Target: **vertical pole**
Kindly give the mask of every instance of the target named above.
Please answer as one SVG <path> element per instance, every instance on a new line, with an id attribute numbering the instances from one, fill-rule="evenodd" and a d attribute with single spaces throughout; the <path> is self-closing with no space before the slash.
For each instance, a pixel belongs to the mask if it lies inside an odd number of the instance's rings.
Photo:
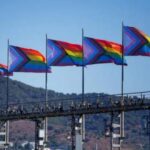
<path id="1" fill-rule="evenodd" d="M 111 133 L 110 139 L 111 137 L 110 142 L 110 146 L 111 144 L 110 150 L 113 150 L 113 120 L 114 116 L 113 112 L 111 112 L 111 116 L 110 129 L 110 135 Z"/>
<path id="2" fill-rule="evenodd" d="M 40 149 L 38 148 L 39 146 L 39 130 L 38 125 L 39 127 L 38 122 L 38 120 L 35 120 L 35 150 L 36 150 Z"/>
<path id="3" fill-rule="evenodd" d="M 48 71 L 47 58 L 47 33 L 46 35 L 46 67 L 45 80 L 45 109 L 46 111 L 48 100 L 48 92 L 47 88 L 48 76 Z M 48 138 L 47 132 L 48 128 L 48 119 L 49 118 L 45 117 L 45 128 L 44 126 L 45 130 L 45 136 L 44 143 L 47 144 Z"/>
<path id="4" fill-rule="evenodd" d="M 7 68 L 8 66 L 7 71 L 7 93 L 6 106 L 7 111 L 8 111 L 9 103 L 9 70 L 8 72 L 9 66 L 9 40 L 8 38 L 7 45 L 8 43 L 7 48 Z M 6 143 L 6 148 L 8 146 L 9 138 L 9 121 L 7 121 L 6 124 L 6 135 L 5 139 Z"/>
<path id="5" fill-rule="evenodd" d="M 9 68 L 7 70 L 7 93 L 6 106 L 8 110 L 9 100 L 9 74 L 8 70 Z M 8 38 L 8 42 L 7 53 L 7 67 L 9 67 L 9 39 Z"/>
<path id="6" fill-rule="evenodd" d="M 85 82 L 84 84 L 85 79 L 84 70 L 84 50 L 83 43 L 84 31 L 82 27 L 82 52 L 83 50 L 82 57 L 82 100 L 83 104 L 85 99 L 83 98 L 85 98 L 84 95 L 85 93 L 84 88 Z M 82 141 L 86 140 L 85 139 L 85 116 L 83 113 L 82 118 Z"/>
<path id="7" fill-rule="evenodd" d="M 122 71 L 121 84 L 121 98 L 122 96 L 121 101 L 121 106 L 125 105 L 124 104 L 124 43 L 123 28 L 123 22 L 122 24 L 122 69 L 121 73 Z M 121 127 L 120 130 L 121 138 L 125 137 L 124 136 L 124 111 L 122 111 L 121 114 L 121 119 L 120 117 L 121 121 L 120 119 L 121 123 Z M 120 150 L 121 150 L 121 140 L 120 142 Z"/>
<path id="8" fill-rule="evenodd" d="M 82 100 L 84 103 L 84 56 L 83 43 L 84 30 L 82 28 L 82 52 L 83 50 L 82 57 Z"/>
<path id="9" fill-rule="evenodd" d="M 96 150 L 98 150 L 98 145 L 96 140 L 95 149 Z"/>
<path id="10" fill-rule="evenodd" d="M 75 117 L 76 116 L 72 115 L 71 126 L 71 140 L 72 146 L 72 150 L 75 150 L 76 146 L 75 148 L 75 140 L 74 142 L 75 137 L 74 139 L 75 133 Z"/>

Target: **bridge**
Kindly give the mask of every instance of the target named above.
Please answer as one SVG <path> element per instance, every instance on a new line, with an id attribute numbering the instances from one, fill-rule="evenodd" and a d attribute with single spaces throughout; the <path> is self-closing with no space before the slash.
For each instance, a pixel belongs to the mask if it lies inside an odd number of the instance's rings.
<path id="1" fill-rule="evenodd" d="M 139 99 L 141 98 L 135 99 L 130 99 L 125 99 L 125 102 L 123 106 L 121 105 L 120 101 L 110 100 L 110 102 L 105 103 L 101 103 L 101 101 L 95 101 L 97 102 L 86 100 L 82 102 L 80 100 L 60 101 L 48 101 L 45 105 L 45 102 L 31 102 L 23 104 L 10 104 L 7 110 L 4 106 L 0 111 L 0 119 L 1 121 L 14 120 L 29 119 L 42 118 L 49 117 L 68 116 L 76 115 L 89 114 L 106 113 L 115 112 L 113 113 L 118 112 L 125 111 L 123 112 L 132 111 L 145 110 L 150 109 L 150 99 Z"/>
<path id="2" fill-rule="evenodd" d="M 39 141 L 39 134 L 38 134 L 41 129 L 41 125 L 43 122 L 44 118 L 49 117 L 51 117 L 72 116 L 72 150 L 76 149 L 75 148 L 75 125 L 76 127 L 75 117 L 79 117 L 83 115 L 89 114 L 108 113 L 112 115 L 112 126 L 114 125 L 113 120 L 114 114 L 121 114 L 119 113 L 123 111 L 125 112 L 129 111 L 150 110 L 150 91 L 144 91 L 146 92 L 142 92 L 128 93 L 124 94 L 124 104 L 123 106 L 120 100 L 121 100 L 121 95 L 117 94 L 115 95 L 99 95 L 99 94 L 93 97 L 86 96 L 84 101 L 82 101 L 82 97 L 71 97 L 67 99 L 52 99 L 46 102 L 44 101 L 37 102 L 19 103 L 10 103 L 8 107 L 6 109 L 6 105 L 1 105 L 0 112 L 0 121 L 1 125 L 4 124 L 9 121 L 26 119 L 35 121 L 36 125 L 36 131 L 35 131 L 37 136 L 36 139 L 36 150 L 40 150 Z M 111 146 L 117 148 L 118 144 L 114 144 Z"/>

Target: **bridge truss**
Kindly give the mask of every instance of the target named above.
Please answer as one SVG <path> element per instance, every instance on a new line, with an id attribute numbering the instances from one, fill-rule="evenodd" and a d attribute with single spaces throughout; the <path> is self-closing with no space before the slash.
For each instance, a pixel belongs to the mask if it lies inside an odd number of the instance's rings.
<path id="1" fill-rule="evenodd" d="M 112 118 L 111 130 L 112 134 L 111 133 L 112 141 L 111 146 L 112 150 L 115 149 L 121 149 L 121 145 L 120 141 L 122 141 L 120 134 L 118 134 L 114 133 L 114 130 L 121 124 L 117 123 L 113 122 L 114 116 L 120 117 L 114 114 L 118 114 L 121 112 L 135 111 L 144 110 L 150 110 L 150 91 L 144 92 L 128 93 L 124 94 L 124 105 L 122 105 L 120 99 L 121 99 L 121 95 L 99 95 L 99 94 L 93 97 L 89 97 L 87 96 L 83 102 L 80 97 L 71 98 L 65 99 L 49 100 L 45 105 L 45 101 L 37 102 L 19 103 L 15 103 L 9 104 L 9 108 L 8 106 L 7 110 L 5 106 L 1 106 L 0 113 L 0 120 L 2 124 L 8 122 L 6 121 L 20 120 L 25 119 L 32 120 L 36 122 L 36 138 L 36 150 L 40 150 L 39 141 L 40 137 L 39 136 L 39 131 L 43 131 L 42 123 L 45 117 L 51 117 L 72 116 L 72 126 L 71 124 L 72 130 L 72 150 L 75 150 L 76 145 L 75 144 L 75 131 L 76 123 L 75 118 L 83 115 L 90 114 L 107 113 L 111 114 Z M 118 138 L 119 140 L 119 144 L 112 143 Z M 82 129 L 81 132 L 78 132 L 82 134 Z M 44 146 L 44 141 L 43 144 Z"/>

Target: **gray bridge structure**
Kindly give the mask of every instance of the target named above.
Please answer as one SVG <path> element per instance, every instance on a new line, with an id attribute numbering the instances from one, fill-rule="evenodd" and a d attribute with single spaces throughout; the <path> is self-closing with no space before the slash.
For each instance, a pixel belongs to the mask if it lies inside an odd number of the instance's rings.
<path id="1" fill-rule="evenodd" d="M 72 126 L 71 136 L 72 146 L 72 150 L 75 150 L 77 146 L 76 143 L 76 140 L 78 143 L 83 142 L 81 136 L 83 136 L 82 118 L 79 118 L 83 115 L 92 114 L 107 113 L 111 115 L 111 135 L 110 133 L 112 140 L 111 145 L 111 149 L 113 150 L 117 149 L 121 150 L 121 142 L 119 141 L 122 141 L 120 134 L 115 134 L 113 128 L 115 129 L 120 127 L 120 123 L 115 123 L 113 122 L 114 114 L 120 114 L 120 112 L 136 111 L 143 110 L 150 110 L 150 91 L 143 91 L 145 92 L 125 93 L 124 96 L 124 105 L 121 104 L 121 98 L 122 98 L 120 94 L 113 95 L 109 95 L 97 94 L 96 95 L 92 97 L 88 96 L 85 96 L 84 101 L 82 101 L 82 97 L 78 96 L 76 97 L 72 97 L 65 99 L 49 99 L 47 102 L 43 101 L 38 102 L 18 103 L 9 103 L 8 107 L 4 105 L 5 106 L 1 105 L 0 110 L 0 124 L 1 126 L 5 124 L 9 121 L 20 120 L 26 119 L 35 121 L 36 125 L 36 131 L 35 146 L 35 150 L 43 150 L 46 144 L 43 140 L 43 146 L 40 146 L 39 130 L 40 131 L 42 131 L 43 127 L 43 121 L 45 117 L 53 117 L 70 116 L 72 117 L 72 121 L 71 128 Z M 80 122 L 80 127 L 78 126 L 78 132 L 77 132 L 76 131 L 76 124 L 77 124 L 79 125 Z M 119 143 L 119 144 L 114 142 L 118 137 Z M 7 149 L 8 145 L 8 143 L 5 144 L 5 149 Z M 76 117 L 78 117 L 79 122 L 78 123 L 76 121 Z M 78 138 L 82 140 L 78 141 L 77 141 L 77 136 Z M 79 132 L 79 128 L 82 131 L 80 132 Z M 78 134 L 76 137 L 76 132 Z M 82 150 L 82 145 L 81 148 Z"/>

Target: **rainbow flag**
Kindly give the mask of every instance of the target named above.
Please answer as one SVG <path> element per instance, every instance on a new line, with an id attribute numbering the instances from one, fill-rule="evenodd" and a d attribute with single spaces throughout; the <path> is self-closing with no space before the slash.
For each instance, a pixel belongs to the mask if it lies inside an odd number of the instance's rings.
<path id="1" fill-rule="evenodd" d="M 150 37 L 146 35 L 146 34 L 134 27 L 124 26 L 123 29 L 123 41 L 124 51 L 124 55 L 129 56 L 139 56 L 137 55 L 146 56 L 150 56 Z"/>
<path id="2" fill-rule="evenodd" d="M 83 63 L 83 58 L 82 60 L 83 55 L 82 46 L 77 44 L 74 44 L 66 42 L 56 40 L 48 39 L 47 40 L 47 61 L 48 65 L 53 66 L 70 66 L 74 65 L 81 66 Z"/>
<path id="3" fill-rule="evenodd" d="M 44 72 L 48 71 L 46 72 L 51 72 L 49 67 L 47 67 L 47 65 L 45 61 L 45 57 L 38 51 L 33 49 L 24 48 L 15 46 L 9 46 L 9 56 L 10 60 L 9 71 L 12 72 L 32 72 L 39 73 Z"/>
<path id="4" fill-rule="evenodd" d="M 0 64 L 0 76 L 8 76 L 6 75 L 10 76 L 14 74 L 9 72 L 8 71 L 8 67 L 6 65 L 2 64 Z"/>
<path id="5" fill-rule="evenodd" d="M 123 61 L 122 58 L 122 45 L 121 45 L 117 43 L 112 42 L 104 40 L 97 39 L 88 37 L 83 37 L 83 42 L 84 56 L 84 60 L 85 64 L 89 64 L 104 63 L 114 63 L 118 65 L 121 65 Z M 123 64 L 126 65 L 125 60 Z"/>

